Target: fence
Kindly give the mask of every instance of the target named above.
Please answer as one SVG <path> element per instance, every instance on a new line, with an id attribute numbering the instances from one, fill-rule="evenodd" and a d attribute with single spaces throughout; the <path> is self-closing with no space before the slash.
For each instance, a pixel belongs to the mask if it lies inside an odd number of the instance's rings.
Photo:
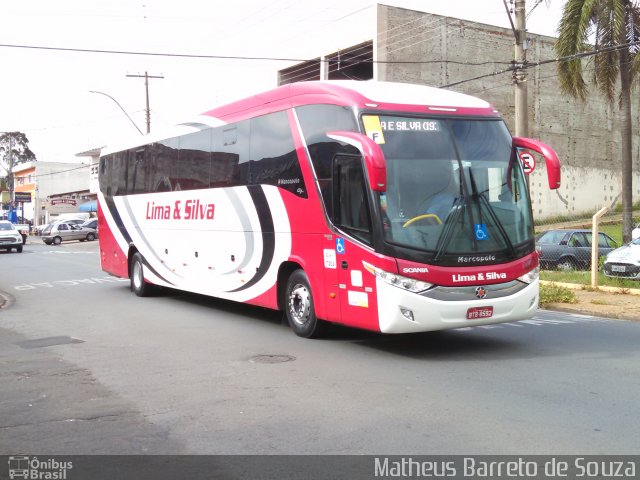
<path id="1" fill-rule="evenodd" d="M 571 275 L 556 275 L 559 281 L 575 281 L 596 286 L 604 280 L 611 279 L 636 279 L 640 274 L 640 244 L 638 248 L 639 254 L 635 254 L 635 249 L 627 249 L 613 253 L 605 263 L 607 255 L 623 245 L 622 236 L 622 212 L 618 207 L 611 210 L 604 208 L 600 213 L 597 223 L 597 250 L 594 246 L 594 236 L 593 217 L 596 212 L 573 216 L 551 218 L 536 222 L 535 228 L 537 249 L 540 255 L 540 266 L 545 278 L 545 272 L 564 272 Z M 640 222 L 640 210 L 634 210 L 633 215 L 634 229 L 633 238 L 640 237 L 640 228 L 636 228 Z M 597 257 L 597 264 L 593 261 Z"/>

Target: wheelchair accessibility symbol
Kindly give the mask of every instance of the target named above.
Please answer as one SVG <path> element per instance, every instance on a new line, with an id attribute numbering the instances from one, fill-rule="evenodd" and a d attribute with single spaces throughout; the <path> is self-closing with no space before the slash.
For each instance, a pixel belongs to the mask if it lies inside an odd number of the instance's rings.
<path id="1" fill-rule="evenodd" d="M 344 254 L 345 252 L 344 238 L 336 238 L 336 252 L 339 254 Z"/>
<path id="2" fill-rule="evenodd" d="M 488 236 L 486 224 L 475 224 L 474 227 L 476 240 L 480 241 L 489 239 L 488 238 Z"/>

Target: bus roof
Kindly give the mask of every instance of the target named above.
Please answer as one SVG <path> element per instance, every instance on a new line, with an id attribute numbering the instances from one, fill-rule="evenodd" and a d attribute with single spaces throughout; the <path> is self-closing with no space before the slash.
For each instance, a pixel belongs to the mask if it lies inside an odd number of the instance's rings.
<path id="1" fill-rule="evenodd" d="M 324 103 L 368 109 L 412 111 L 418 113 L 475 115 L 480 116 L 499 116 L 493 107 L 485 101 L 473 96 L 429 86 L 394 82 L 342 80 L 329 80 L 292 83 L 215 108 L 167 130 L 140 137 L 131 138 L 114 148 L 107 148 L 101 153 L 104 155 L 196 131 L 206 126 L 213 127 L 297 106 Z"/>
<path id="2" fill-rule="evenodd" d="M 455 112 L 460 110 L 467 114 L 484 115 L 496 115 L 493 107 L 485 101 L 465 94 L 428 86 L 393 82 L 341 80 L 321 81 L 299 82 L 286 85 L 207 111 L 203 115 L 223 120 L 234 121 L 244 116 L 253 116 L 289 107 L 315 103 L 327 103 L 364 108 L 394 109 L 403 106 L 416 106 L 423 112 L 428 109 L 438 112 Z"/>

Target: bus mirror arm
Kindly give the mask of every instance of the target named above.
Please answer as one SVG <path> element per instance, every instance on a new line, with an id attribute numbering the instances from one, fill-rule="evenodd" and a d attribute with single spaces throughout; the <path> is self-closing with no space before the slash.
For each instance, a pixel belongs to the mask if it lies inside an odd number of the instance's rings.
<path id="1" fill-rule="evenodd" d="M 327 132 L 328 137 L 338 141 L 346 143 L 355 147 L 359 150 L 364 160 L 365 167 L 367 171 L 370 186 L 373 191 L 382 192 L 386 192 L 386 164 L 383 152 L 381 146 L 365 135 L 357 132 L 339 131 Z"/>
<path id="2" fill-rule="evenodd" d="M 558 189 L 561 184 L 561 171 L 560 162 L 556 153 L 551 147 L 537 140 L 520 137 L 513 137 L 513 147 L 518 148 L 532 150 L 544 156 L 547 173 L 549 186 L 550 189 Z"/>

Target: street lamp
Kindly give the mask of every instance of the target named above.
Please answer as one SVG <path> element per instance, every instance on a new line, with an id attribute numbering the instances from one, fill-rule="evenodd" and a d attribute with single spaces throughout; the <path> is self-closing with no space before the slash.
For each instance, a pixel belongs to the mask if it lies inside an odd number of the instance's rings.
<path id="1" fill-rule="evenodd" d="M 145 135 L 143 133 L 135 123 L 133 120 L 117 100 L 108 94 L 100 91 L 88 91 L 91 93 L 100 94 L 105 96 L 109 98 L 117 104 L 118 106 L 126 116 L 131 122 L 141 135 Z"/>

